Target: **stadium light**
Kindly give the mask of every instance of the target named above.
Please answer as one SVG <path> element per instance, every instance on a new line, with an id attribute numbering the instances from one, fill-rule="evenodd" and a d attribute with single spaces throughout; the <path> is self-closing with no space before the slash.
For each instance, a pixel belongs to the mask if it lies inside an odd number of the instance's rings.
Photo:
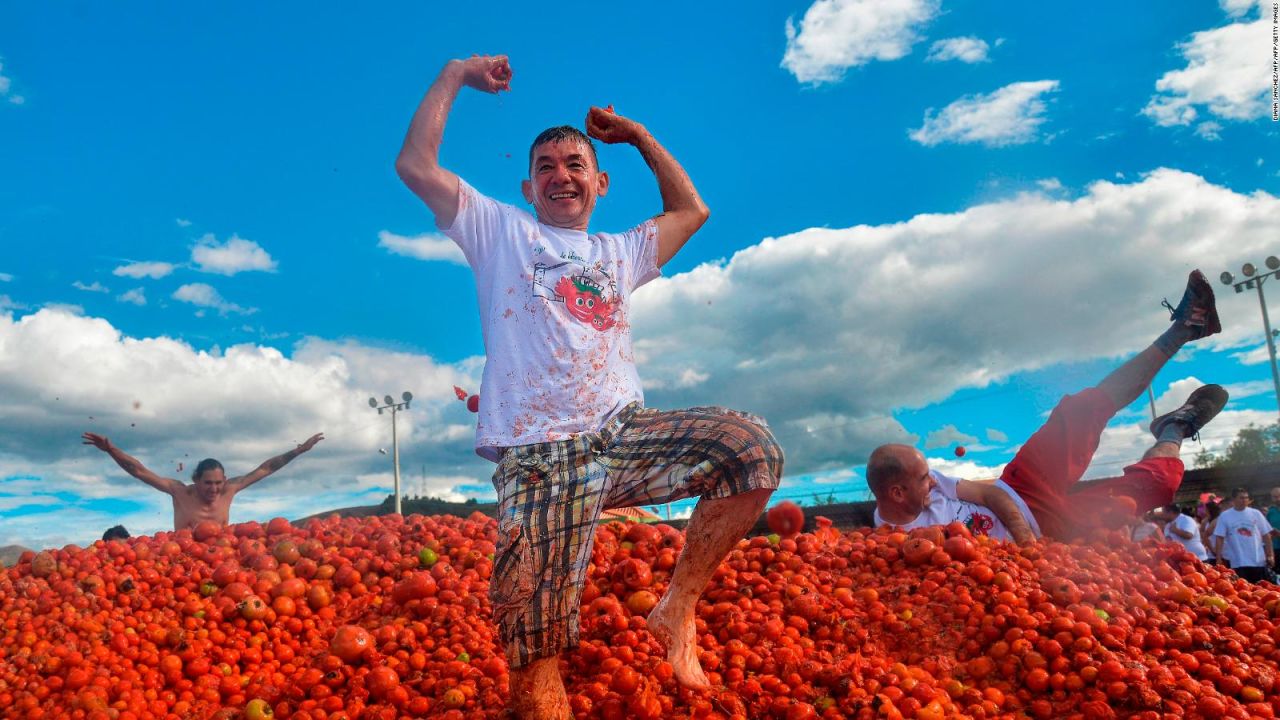
<path id="1" fill-rule="evenodd" d="M 401 514 L 401 493 L 399 459 L 396 415 L 399 411 L 408 410 L 413 396 L 410 392 L 404 391 L 401 396 L 403 401 L 399 403 L 394 402 L 390 394 L 384 396 L 385 406 L 379 407 L 378 402 L 374 397 L 369 398 L 369 405 L 381 414 L 384 410 L 390 412 L 392 420 L 393 445 L 392 450 L 394 485 L 394 509 L 397 514 Z M 385 454 L 385 449 L 380 449 L 380 454 Z"/>
<path id="2" fill-rule="evenodd" d="M 1280 371 L 1277 367 L 1274 334 L 1271 327 L 1262 286 L 1267 279 L 1280 278 L 1280 259 L 1273 255 L 1267 257 L 1264 264 L 1269 271 L 1260 273 L 1252 263 L 1245 263 L 1240 270 L 1246 279 L 1237 282 L 1232 274 L 1224 271 L 1219 277 L 1223 284 L 1233 286 L 1238 295 L 1247 289 L 1256 289 L 1260 305 L 1269 355 L 1271 372 L 1277 400 L 1277 407 L 1280 412 Z"/>

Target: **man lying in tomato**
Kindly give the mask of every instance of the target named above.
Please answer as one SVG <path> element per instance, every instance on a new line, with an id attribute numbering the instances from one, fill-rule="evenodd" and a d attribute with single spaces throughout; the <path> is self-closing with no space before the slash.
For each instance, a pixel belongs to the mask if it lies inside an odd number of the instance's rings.
<path id="1" fill-rule="evenodd" d="M 1170 503 L 1183 478 L 1184 467 L 1179 455 L 1182 440 L 1195 434 L 1223 408 L 1229 394 L 1218 385 L 1204 385 L 1193 392 L 1183 406 L 1152 421 L 1150 428 L 1157 442 L 1119 478 L 1072 490 L 1092 460 L 1104 428 L 1117 411 L 1137 399 L 1157 373 L 1182 345 L 1221 331 L 1211 287 L 1198 270 L 1191 273 L 1181 302 L 1173 311 L 1173 324 L 1150 346 L 1112 372 L 1096 386 L 1063 398 L 1045 423 L 1023 446 L 993 484 L 954 479 L 930 469 L 923 455 L 913 447 L 897 444 L 883 445 L 872 452 L 867 469 L 868 484 L 876 498 L 875 524 L 899 526 L 906 529 L 961 521 L 975 534 L 986 534 L 997 539 L 1027 542 L 1041 536 L 1065 539 L 1100 526 L 1119 526 L 1147 510 Z"/>
<path id="2" fill-rule="evenodd" d="M 589 108 L 585 133 L 567 126 L 548 129 L 534 139 L 521 192 L 531 211 L 491 200 L 439 164 L 439 149 L 448 112 L 463 86 L 491 93 L 509 90 L 512 71 L 505 55 L 450 61 L 433 83 L 414 116 L 396 166 L 401 179 L 434 212 L 436 224 L 461 247 L 475 276 L 486 352 L 476 440 L 477 453 L 498 463 L 493 479 L 499 502 L 499 539 L 489 595 L 510 666 L 513 707 L 525 718 L 566 718 L 570 714 L 556 660 L 560 650 L 577 646 L 581 592 L 598 517 L 603 510 L 700 496 L 687 530 L 687 541 L 665 596 L 648 616 L 648 628 L 665 647 L 677 680 L 692 689 L 709 686 L 696 654 L 694 605 L 720 561 L 758 518 L 782 473 L 782 453 L 763 420 L 717 407 L 665 412 L 645 408 L 630 339 L 630 292 L 661 274 L 659 270 L 707 220 L 709 212 L 685 171 L 642 125 L 609 109 Z M 635 146 L 655 175 L 663 204 L 661 213 L 622 233 L 588 231 L 595 204 L 611 187 L 590 139 Z"/>
<path id="3" fill-rule="evenodd" d="M 118 448 L 105 436 L 86 431 L 82 437 L 83 443 L 94 446 L 107 453 L 129 474 L 154 488 L 170 495 L 173 501 L 175 530 L 194 527 L 200 522 L 211 521 L 221 525 L 228 524 L 230 506 L 236 494 L 282 468 L 298 455 L 308 451 L 324 438 L 322 433 L 316 434 L 292 450 L 265 461 L 248 474 L 227 480 L 223 466 L 219 461 L 209 458 L 201 461 L 192 473 L 193 483 L 189 485 L 173 478 L 162 477 L 148 469 L 139 461 Z"/>

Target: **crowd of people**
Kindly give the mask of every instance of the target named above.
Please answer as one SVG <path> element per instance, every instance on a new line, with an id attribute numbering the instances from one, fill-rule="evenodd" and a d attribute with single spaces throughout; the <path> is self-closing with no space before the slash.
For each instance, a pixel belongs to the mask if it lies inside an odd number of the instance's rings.
<path id="1" fill-rule="evenodd" d="M 1236 486 L 1225 499 L 1208 495 L 1194 508 L 1182 509 L 1172 503 L 1150 511 L 1133 528 L 1131 539 L 1139 542 L 1153 536 L 1156 540 L 1176 542 L 1203 561 L 1229 567 L 1243 578 L 1252 582 L 1267 580 L 1274 582 L 1280 569 L 1276 559 L 1280 551 L 1280 487 L 1272 488 L 1265 511 L 1253 507 L 1249 489 Z"/>

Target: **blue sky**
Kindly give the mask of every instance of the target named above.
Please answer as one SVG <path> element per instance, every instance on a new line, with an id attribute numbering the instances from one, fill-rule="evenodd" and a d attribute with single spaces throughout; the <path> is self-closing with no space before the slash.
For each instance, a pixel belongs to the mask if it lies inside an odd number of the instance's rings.
<path id="1" fill-rule="evenodd" d="M 583 5 L 451 7 L 401 2 L 358 11 L 334 3 L 292 7 L 42 4 L 0 10 L 0 458 L 0 545 L 85 543 L 119 520 L 138 533 L 167 527 L 169 503 L 77 440 L 83 430 L 103 432 L 155 470 L 183 478 L 198 458 L 215 455 L 236 475 L 320 430 L 325 443 L 238 499 L 232 520 L 262 519 L 375 501 L 390 490 L 389 425 L 364 399 L 410 389 L 418 398 L 400 426 L 405 491 L 488 497 L 488 465 L 471 453 L 472 420 L 450 386 L 477 390 L 484 357 L 471 276 L 394 173 L 393 161 L 416 103 L 447 59 L 485 52 L 510 55 L 514 87 L 500 98 L 464 91 L 450 119 L 441 160 L 485 193 L 516 204 L 530 138 L 550 124 L 581 123 L 589 104 L 610 105 L 645 124 L 683 163 L 712 209 L 712 220 L 634 301 L 636 347 L 650 405 L 722 404 L 765 414 L 789 455 L 782 497 L 862 499 L 859 465 L 880 441 L 917 442 L 941 468 L 972 478 L 997 472 L 1062 394 L 1091 384 L 1166 327 L 1160 298 L 1176 301 L 1190 268 L 1215 276 L 1280 251 L 1280 163 L 1270 101 L 1271 19 L 1253 2 L 1093 5 L 1071 12 L 1037 3 L 801 1 L 679 8 Z M 1162 412 L 1201 382 L 1223 382 L 1235 392 L 1229 411 L 1204 434 L 1205 448 L 1221 448 L 1242 425 L 1276 418 L 1257 299 L 1218 284 L 1225 333 L 1170 363 L 1153 386 Z M 592 225 L 620 230 L 660 210 L 655 183 L 632 148 L 602 147 L 600 160 L 614 182 Z M 1145 400 L 1118 414 L 1090 474 L 1111 474 L 1144 449 Z"/>

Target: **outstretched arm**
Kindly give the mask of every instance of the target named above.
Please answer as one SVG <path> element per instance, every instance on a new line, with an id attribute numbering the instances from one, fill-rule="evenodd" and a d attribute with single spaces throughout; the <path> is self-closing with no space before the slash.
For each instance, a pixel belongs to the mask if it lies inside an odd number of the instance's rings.
<path id="1" fill-rule="evenodd" d="M 608 144 L 627 143 L 635 146 L 654 174 L 658 184 L 664 211 L 655 218 L 658 229 L 658 250 L 657 265 L 661 267 L 676 254 L 687 241 L 708 219 L 710 211 L 702 200 L 687 173 L 669 152 L 640 124 L 606 109 L 591 107 L 586 120 L 587 134 Z"/>
<path id="2" fill-rule="evenodd" d="M 466 60 L 450 60 L 432 84 L 416 111 L 396 162 L 397 173 L 404 183 L 425 202 L 435 215 L 437 226 L 446 227 L 451 226 L 457 213 L 458 177 L 439 165 L 439 151 L 447 118 L 453 103 L 462 87 L 469 86 L 485 92 L 494 93 L 509 89 L 512 72 L 506 56 L 474 56 Z"/>
<path id="3" fill-rule="evenodd" d="M 185 486 L 175 479 L 159 476 L 147 468 L 139 461 L 118 448 L 105 436 L 89 432 L 85 432 L 82 436 L 83 444 L 91 445 L 107 453 L 123 469 L 129 474 L 158 490 L 172 495 L 182 490 Z"/>
<path id="4" fill-rule="evenodd" d="M 323 433 L 317 433 L 294 449 L 265 461 L 251 472 L 228 483 L 236 493 L 242 490 L 282 468 L 299 455 L 308 451 L 323 439 Z"/>
<path id="5" fill-rule="evenodd" d="M 1019 508 L 1009 495 L 997 486 L 991 484 L 960 480 L 956 489 L 958 499 L 982 505 L 990 509 L 1005 526 L 1018 544 L 1033 542 L 1036 537 Z"/>

